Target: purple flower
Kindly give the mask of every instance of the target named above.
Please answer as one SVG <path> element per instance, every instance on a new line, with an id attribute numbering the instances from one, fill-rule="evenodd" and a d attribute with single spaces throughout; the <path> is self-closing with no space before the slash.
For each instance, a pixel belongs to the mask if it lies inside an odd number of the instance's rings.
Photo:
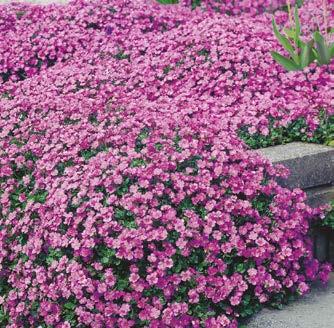
<path id="1" fill-rule="evenodd" d="M 202 9 L 191 10 L 189 0 L 181 0 L 178 6 L 163 6 L 147 0 L 130 1 L 114 0 L 111 16 L 110 0 L 71 1 L 67 6 L 0 5 L 2 36 L 0 40 L 0 227 L 0 277 L 8 283 L 0 301 L 14 328 L 25 322 L 34 327 L 43 322 L 58 328 L 66 328 L 70 325 L 63 313 L 71 313 L 78 325 L 97 327 L 135 327 L 148 319 L 150 327 L 235 327 L 246 296 L 254 303 L 265 303 L 280 292 L 307 291 L 309 283 L 317 278 L 327 282 L 331 268 L 314 260 L 308 231 L 310 219 L 321 215 L 322 209 L 312 209 L 305 204 L 305 192 L 279 187 L 275 178 L 287 175 L 286 168 L 272 165 L 258 154 L 250 151 L 238 136 L 239 127 L 247 126 L 250 133 L 267 133 L 273 117 L 278 128 L 302 117 L 311 131 L 317 127 L 319 110 L 333 114 L 334 62 L 327 67 L 314 66 L 302 72 L 287 73 L 271 59 L 269 51 L 278 46 L 271 29 L 269 14 L 260 14 L 270 0 L 227 2 L 219 4 L 222 12 L 230 11 L 231 16 L 216 14 L 214 0 L 202 1 Z M 286 13 L 277 11 L 278 22 L 283 25 L 287 19 Z M 106 29 L 85 29 L 87 20 Z M 225 310 L 216 311 L 219 301 L 229 305 Z M 26 13 L 18 20 L 15 13 L 23 9 Z M 15 29 L 11 29 L 6 22 L 15 19 Z M 303 13 L 301 19 L 310 22 L 310 15 Z M 203 309 L 211 315 L 203 319 Z"/>
<path id="2" fill-rule="evenodd" d="M 113 28 L 111 26 L 107 26 L 105 29 L 105 31 L 107 35 L 111 35 L 113 31 Z"/>

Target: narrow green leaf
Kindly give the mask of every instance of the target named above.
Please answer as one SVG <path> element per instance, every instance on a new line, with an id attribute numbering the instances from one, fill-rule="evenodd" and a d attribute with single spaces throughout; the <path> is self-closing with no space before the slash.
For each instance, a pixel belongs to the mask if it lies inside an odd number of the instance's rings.
<path id="1" fill-rule="evenodd" d="M 331 60 L 334 56 L 334 43 L 332 43 L 331 45 L 330 43 L 329 50 L 330 58 Z"/>
<path id="2" fill-rule="evenodd" d="M 159 3 L 164 4 L 178 4 L 178 0 L 157 0 Z"/>
<path id="3" fill-rule="evenodd" d="M 312 49 L 312 53 L 315 59 L 317 59 L 319 55 L 318 54 L 317 50 L 313 47 Z"/>
<path id="4" fill-rule="evenodd" d="M 317 55 L 318 55 L 317 59 L 320 65 L 321 64 L 328 64 L 330 60 L 330 54 L 328 46 L 326 45 L 324 37 L 317 31 L 313 34 L 317 49 Z"/>
<path id="5" fill-rule="evenodd" d="M 304 46 L 306 46 L 306 44 L 307 43 L 303 42 L 299 37 L 297 41 L 297 46 L 299 49 L 303 49 Z"/>
<path id="6" fill-rule="evenodd" d="M 301 34 L 301 28 L 297 5 L 296 4 L 294 12 L 295 26 L 296 26 L 295 31 L 295 40 L 297 43 L 297 40 Z"/>
<path id="7" fill-rule="evenodd" d="M 278 28 L 274 19 L 273 18 L 272 22 L 274 33 L 278 40 L 281 44 L 288 52 L 292 57 L 295 62 L 295 63 L 299 64 L 299 59 L 298 55 L 295 54 L 293 46 L 292 46 L 287 38 L 278 31 Z"/>
<path id="8" fill-rule="evenodd" d="M 274 60 L 284 67 L 286 70 L 291 71 L 299 70 L 300 68 L 294 61 L 281 55 L 276 52 L 272 51 L 271 54 Z"/>
<path id="9" fill-rule="evenodd" d="M 290 28 L 292 29 L 285 28 L 283 29 L 284 33 L 289 37 L 287 38 L 294 39 L 295 39 L 295 33 L 296 33 L 294 29 Z"/>
<path id="10" fill-rule="evenodd" d="M 306 67 L 310 64 L 312 59 L 311 60 L 312 49 L 314 41 L 312 40 L 306 44 L 302 49 L 301 54 L 301 68 L 305 68 Z"/>

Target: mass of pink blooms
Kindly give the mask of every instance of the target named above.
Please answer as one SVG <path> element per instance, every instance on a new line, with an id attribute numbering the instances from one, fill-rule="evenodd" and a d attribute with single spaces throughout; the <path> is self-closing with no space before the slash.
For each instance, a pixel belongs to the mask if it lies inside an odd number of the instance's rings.
<path id="1" fill-rule="evenodd" d="M 176 5 L 162 5 L 152 0 L 75 0 L 66 5 L 45 6 L 16 4 L 0 5 L 0 326 L 12 328 L 31 327 L 153 328 L 176 327 L 237 327 L 240 319 L 253 313 L 263 304 L 274 304 L 286 300 L 290 295 L 307 293 L 310 282 L 318 279 L 327 282 L 330 267 L 313 259 L 311 239 L 308 234 L 310 222 L 321 215 L 321 210 L 308 207 L 304 191 L 282 188 L 274 179 L 289 174 L 284 167 L 276 166 L 249 149 L 238 136 L 238 128 L 248 125 L 250 133 L 267 134 L 270 118 L 283 127 L 298 118 L 305 117 L 310 133 L 317 127 L 319 111 L 334 115 L 334 63 L 319 68 L 315 63 L 303 71 L 289 73 L 271 59 L 270 50 L 283 51 L 273 35 L 271 21 L 273 11 L 280 26 L 288 24 L 287 13 L 279 9 L 286 1 L 203 1 L 202 5 L 193 10 L 189 0 Z M 308 34 L 313 23 L 323 28 L 322 14 L 317 9 L 324 1 L 306 1 L 299 13 Z M 334 13 L 329 0 L 328 16 L 333 19 Z"/>

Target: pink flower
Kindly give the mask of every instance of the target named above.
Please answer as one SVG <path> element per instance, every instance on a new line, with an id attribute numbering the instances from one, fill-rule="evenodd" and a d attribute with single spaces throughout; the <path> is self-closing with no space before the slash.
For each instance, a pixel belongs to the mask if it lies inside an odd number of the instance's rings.
<path id="1" fill-rule="evenodd" d="M 298 289 L 298 290 L 300 294 L 304 294 L 308 292 L 309 291 L 309 287 L 305 282 L 301 282 L 300 284 L 299 282 Z"/>
<path id="2" fill-rule="evenodd" d="M 130 310 L 130 308 L 129 304 L 122 304 L 119 310 L 119 313 L 121 317 L 125 317 L 128 313 Z"/>
<path id="3" fill-rule="evenodd" d="M 287 14 L 279 9 L 286 1 L 201 1 L 201 8 L 192 10 L 190 0 L 180 0 L 177 6 L 163 6 L 155 1 L 82 0 L 47 7 L 20 3 L 0 5 L 0 226 L 0 277 L 7 282 L 8 291 L 0 300 L 13 326 L 25 321 L 32 326 L 37 322 L 45 322 L 48 326 L 66 328 L 70 325 L 63 313 L 71 311 L 80 325 L 92 327 L 137 327 L 141 320 L 147 320 L 151 328 L 168 327 L 221 327 L 236 328 L 241 305 L 247 295 L 264 304 L 275 295 L 287 289 L 304 293 L 313 279 L 328 281 L 331 266 L 321 265 L 313 258 L 311 241 L 308 233 L 310 220 L 323 216 L 325 208 L 311 209 L 302 190 L 283 188 L 277 181 L 290 173 L 283 165 L 275 166 L 256 152 L 250 150 L 245 141 L 262 134 L 272 137 L 272 127 L 283 130 L 296 121 L 305 121 L 301 135 L 307 136 L 318 128 L 320 110 L 330 118 L 333 113 L 333 62 L 323 67 L 314 63 L 303 71 L 287 72 L 270 57 L 270 50 L 282 50 L 273 34 L 268 9 L 273 10 L 278 24 L 283 27 L 287 21 Z M 307 2 L 300 10 L 304 36 L 310 37 L 314 14 L 323 30 L 324 24 L 318 10 L 321 0 Z M 197 306 L 199 302 L 207 305 L 209 317 L 204 320 Z M 231 303 L 225 310 L 217 311 L 215 305 L 220 302 Z"/>

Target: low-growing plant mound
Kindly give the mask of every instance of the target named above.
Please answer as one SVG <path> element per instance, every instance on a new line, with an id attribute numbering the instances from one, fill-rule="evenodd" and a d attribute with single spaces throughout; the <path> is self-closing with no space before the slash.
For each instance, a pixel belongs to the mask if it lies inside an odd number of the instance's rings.
<path id="1" fill-rule="evenodd" d="M 249 133 L 268 133 L 273 118 L 282 126 L 303 117 L 308 134 L 317 127 L 319 112 L 333 115 L 332 66 L 313 67 L 301 72 L 287 73 L 271 59 L 269 50 L 278 45 L 270 30 L 270 16 L 266 14 L 227 16 L 179 5 L 174 8 L 140 1 L 134 5 L 124 1 L 74 1 L 66 7 L 24 7 L 30 14 L 16 16 L 22 29 L 25 19 L 38 21 L 39 28 L 32 24 L 23 38 L 27 43 L 26 57 L 13 54 L 13 62 L 8 66 L 2 61 L 2 73 L 11 75 L 1 86 L 0 143 L 0 324 L 6 327 L 237 327 L 237 321 L 254 313 L 264 304 L 278 306 L 297 294 L 304 294 L 314 279 L 327 280 L 330 269 L 313 258 L 311 241 L 308 235 L 310 221 L 321 214 L 320 210 L 305 205 L 305 194 L 300 190 L 288 190 L 277 185 L 274 178 L 288 174 L 283 167 L 275 167 L 255 153 L 251 152 L 239 137 L 240 128 L 246 126 Z M 49 48 L 41 46 L 41 58 L 31 44 L 30 29 L 45 33 L 51 45 L 55 42 L 54 35 L 58 36 L 54 61 L 49 66 Z M 31 65 L 25 60 L 35 55 L 44 63 L 30 74 L 15 82 L 19 67 L 25 72 Z M 75 43 L 71 52 L 59 49 L 62 40 Z M 4 16 L 11 15 L 16 6 L 0 7 Z M 50 21 L 59 16 L 59 26 L 48 32 Z"/>

